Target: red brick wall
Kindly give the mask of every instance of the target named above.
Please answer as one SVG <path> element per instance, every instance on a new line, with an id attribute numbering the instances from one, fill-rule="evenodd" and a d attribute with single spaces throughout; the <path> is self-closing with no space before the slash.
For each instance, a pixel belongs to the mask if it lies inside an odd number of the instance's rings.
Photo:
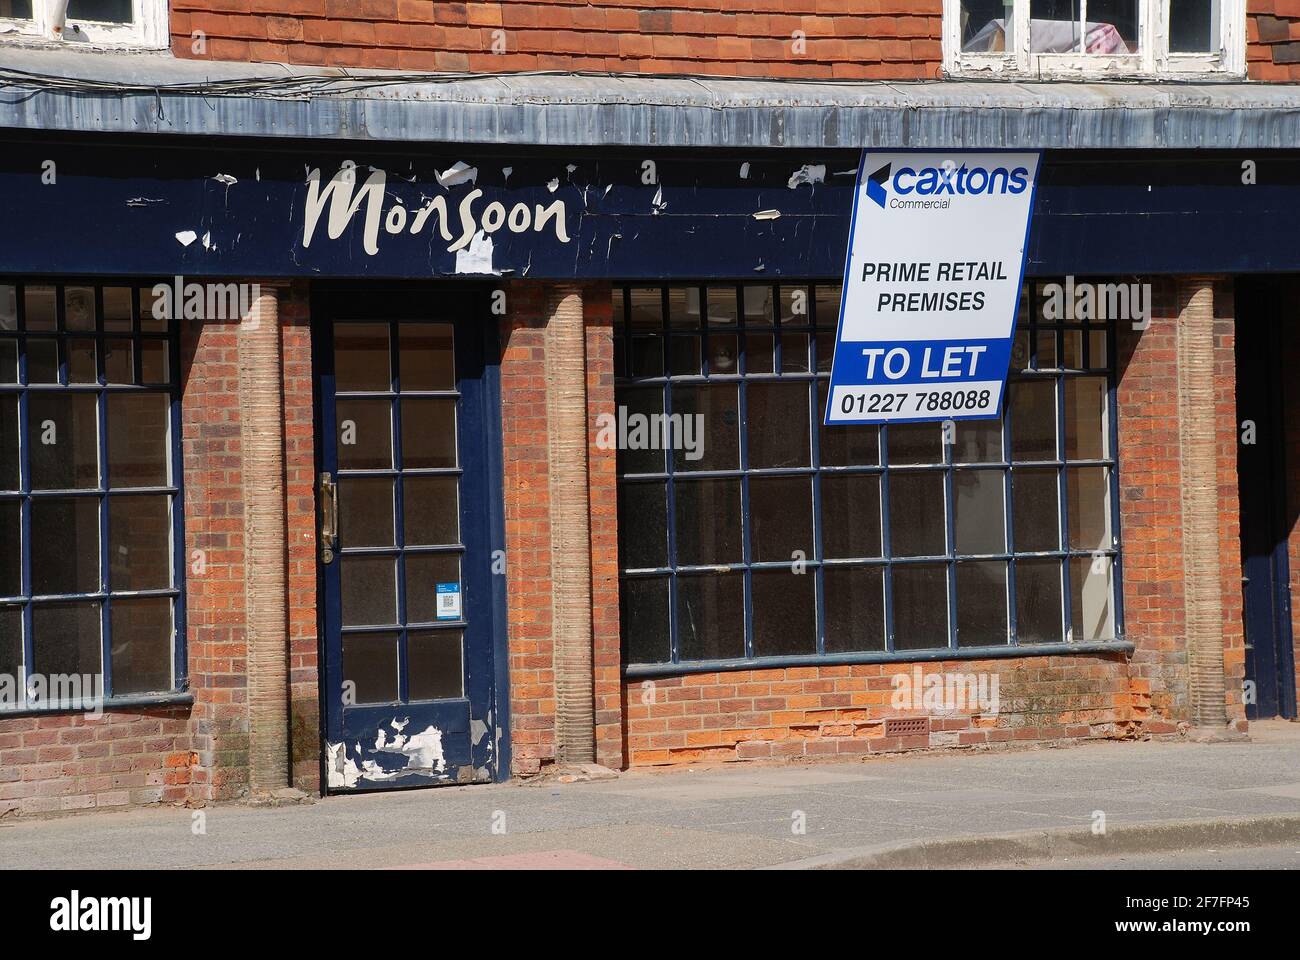
<path id="1" fill-rule="evenodd" d="M 555 759 L 555 702 L 552 636 L 552 589 L 550 555 L 549 485 L 544 333 L 546 287 L 540 283 L 516 282 L 506 286 L 507 311 L 502 322 L 501 390 L 508 589 L 508 622 L 513 773 L 532 775 Z M 596 447 L 597 416 L 614 410 L 612 304 L 609 284 L 592 284 L 582 287 L 586 336 L 589 431 L 589 491 L 594 685 L 597 763 L 616 768 L 623 764 L 623 731 L 620 636 L 618 596 L 616 451 Z"/>
<path id="2" fill-rule="evenodd" d="M 545 387 L 543 289 L 541 285 L 519 282 L 506 285 L 506 311 L 502 321 L 500 380 L 502 411 L 505 532 L 506 536 L 509 673 L 510 682 L 512 771 L 518 774 L 534 774 L 555 757 L 555 701 L 553 662 L 549 506 L 549 473 Z"/>
<path id="3" fill-rule="evenodd" d="M 1181 485 L 1177 420 L 1176 318 L 1177 302 L 1171 283 L 1159 283 L 1154 288 L 1153 317 L 1149 329 L 1139 332 L 1120 323 L 1117 333 L 1117 410 L 1120 416 L 1118 446 L 1121 493 L 1123 566 L 1126 632 L 1142 640 L 1132 659 L 1131 673 L 1149 683 L 1152 706 L 1159 717 L 1186 719 L 1189 707 L 1185 681 L 1179 673 L 1185 663 L 1183 569 L 1183 547 L 1179 517 L 1181 509 Z"/>
<path id="4" fill-rule="evenodd" d="M 1300 0 L 1247 0 L 1247 71 L 1249 79 L 1278 82 L 1300 81 Z"/>
<path id="5" fill-rule="evenodd" d="M 1232 279 L 1226 278 L 1215 282 L 1214 298 L 1215 372 L 1220 555 L 1219 559 L 1222 591 L 1226 705 L 1229 718 L 1244 732 L 1247 728 L 1244 697 L 1245 657 L 1244 597 L 1241 587 L 1240 503 L 1237 458 L 1239 438 L 1236 405 L 1235 313 Z"/>
<path id="6" fill-rule="evenodd" d="M 185 495 L 186 556 L 192 562 L 187 577 L 188 653 L 191 689 L 195 697 L 194 711 L 197 778 L 196 796 L 206 799 L 229 799 L 247 789 L 248 740 L 247 697 L 247 649 L 244 580 L 244 521 L 238 388 L 238 322 L 186 322 L 182 328 L 182 435 Z"/>
<path id="7" fill-rule="evenodd" d="M 1130 680 L 1121 654 L 913 664 L 904 663 L 822 666 L 700 674 L 628 683 L 628 758 L 631 766 L 806 757 L 844 757 L 936 747 L 983 746 L 1011 743 L 1131 736 L 1139 732 L 1150 708 L 1145 682 Z M 918 665 L 925 675 L 946 672 L 996 675 L 1002 711 L 996 715 L 938 715 L 926 710 L 895 710 L 891 704 L 896 674 L 911 676 Z M 884 724 L 890 718 L 926 718 L 929 731 L 909 736 L 888 735 Z"/>
<path id="8" fill-rule="evenodd" d="M 82 714 L 0 719 L 0 818 L 11 813 L 38 814 L 185 800 L 200 779 L 195 764 L 193 728 L 187 707 L 105 713 L 98 718 Z"/>
<path id="9" fill-rule="evenodd" d="M 309 297 L 306 284 L 296 284 L 281 296 L 280 318 L 283 329 L 285 478 L 288 555 L 291 758 L 293 786 L 308 792 L 319 791 L 321 748 L 318 659 L 317 566 L 313 383 Z"/>
<path id="10" fill-rule="evenodd" d="M 941 0 L 680 0 L 658 6 L 633 0 L 541 0 L 501 3 L 433 2 L 429 0 L 173 0 L 171 31 L 176 56 L 426 71 L 504 72 L 537 69 L 813 78 L 906 79 L 937 77 L 941 60 Z M 194 31 L 202 31 L 207 48 L 197 53 L 192 39 Z"/>
<path id="11" fill-rule="evenodd" d="M 623 718 L 618 563 L 617 450 L 598 448 L 596 440 L 601 414 L 615 415 L 611 287 L 607 284 L 587 286 L 584 293 L 587 334 L 586 338 L 589 441 L 589 505 L 591 529 L 593 657 L 596 724 L 596 758 L 598 763 L 616 770 L 623 765 Z"/>

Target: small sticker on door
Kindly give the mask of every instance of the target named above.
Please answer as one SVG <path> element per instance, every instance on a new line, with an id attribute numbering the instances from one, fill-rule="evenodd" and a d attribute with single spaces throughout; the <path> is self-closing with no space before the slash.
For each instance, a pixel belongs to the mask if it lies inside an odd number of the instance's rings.
<path id="1" fill-rule="evenodd" d="M 460 583 L 436 583 L 436 619 L 440 621 L 447 620 L 460 620 L 462 615 Z"/>

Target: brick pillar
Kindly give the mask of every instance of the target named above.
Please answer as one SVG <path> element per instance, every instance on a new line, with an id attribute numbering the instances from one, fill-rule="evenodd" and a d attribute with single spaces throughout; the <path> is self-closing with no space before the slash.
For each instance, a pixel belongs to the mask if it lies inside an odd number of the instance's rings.
<path id="1" fill-rule="evenodd" d="M 1218 463 L 1217 457 L 1214 307 L 1213 279 L 1207 277 L 1182 277 L 1177 284 L 1178 316 L 1176 338 L 1178 437 L 1181 466 L 1181 497 L 1185 623 L 1190 713 L 1194 738 L 1215 738 L 1227 734 L 1227 715 L 1225 703 L 1224 615 L 1220 565 Z"/>
<path id="2" fill-rule="evenodd" d="M 587 393 L 591 564 L 592 574 L 592 613 L 596 763 L 611 769 L 622 769 L 624 729 L 619 594 L 617 487 L 617 449 L 599 441 L 603 418 L 616 418 L 612 289 L 607 283 L 585 285 L 583 303 L 586 326 L 586 371 Z"/>
<path id="3" fill-rule="evenodd" d="M 591 571 L 585 331 L 582 293 L 577 286 L 559 285 L 547 289 L 544 311 L 547 322 L 544 338 L 551 528 L 550 556 L 553 597 L 553 639 L 556 707 L 556 757 L 561 763 L 586 764 L 595 762 L 595 740 Z"/>
<path id="4" fill-rule="evenodd" d="M 286 787 L 289 782 L 287 567 L 283 401 L 283 365 L 278 289 L 263 284 L 239 330 L 238 356 L 245 521 L 245 566 L 249 718 L 250 786 L 254 794 Z"/>

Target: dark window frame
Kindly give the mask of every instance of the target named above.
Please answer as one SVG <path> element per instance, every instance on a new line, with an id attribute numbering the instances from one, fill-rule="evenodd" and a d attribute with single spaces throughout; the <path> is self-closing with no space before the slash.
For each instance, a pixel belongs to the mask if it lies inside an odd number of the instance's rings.
<path id="1" fill-rule="evenodd" d="M 0 339 L 17 343 L 17 383 L 0 383 L 0 397 L 18 397 L 19 489 L 0 489 L 0 505 L 20 503 L 21 593 L 0 597 L 0 609 L 21 608 L 23 684 L 25 688 L 34 667 L 33 607 L 72 602 L 99 604 L 101 697 L 93 702 L 107 708 L 191 702 L 187 665 L 186 577 L 188 570 L 184 523 L 181 355 L 180 320 L 168 319 L 165 329 L 145 328 L 141 316 L 150 306 L 141 295 L 155 286 L 156 280 L 132 278 L 44 278 L 0 276 L 0 287 L 14 289 L 16 322 L 13 328 L 0 329 Z M 99 579 L 96 591 L 35 594 L 32 567 L 32 503 L 41 499 L 94 499 L 98 502 Z M 89 395 L 96 399 L 96 486 L 61 490 L 32 490 L 30 399 L 40 394 Z M 155 599 L 169 598 L 172 606 L 171 683 L 164 689 L 115 695 L 113 687 L 112 618 L 114 600 Z M 113 588 L 110 552 L 110 509 L 114 499 L 165 495 L 169 500 L 169 586 L 130 590 Z M 109 482 L 108 401 L 111 396 L 161 394 L 167 395 L 167 482 L 161 485 L 116 487 Z M 58 341 L 57 383 L 29 383 L 27 343 L 34 338 Z M 53 288 L 55 301 L 55 329 L 30 329 L 25 294 L 28 288 Z M 68 289 L 93 289 L 95 308 L 95 329 L 68 329 L 66 293 Z M 95 345 L 95 382 L 70 382 L 68 340 L 93 340 Z M 132 383 L 107 383 L 104 348 L 107 343 L 131 344 Z M 129 329 L 106 329 L 104 290 L 129 288 L 131 315 Z M 143 344 L 150 341 L 166 343 L 167 383 L 143 383 Z M 0 717 L 85 712 L 86 704 L 47 703 L 37 706 L 25 703 L 20 707 L 0 708 Z"/>
<path id="2" fill-rule="evenodd" d="M 622 407 L 625 388 L 662 388 L 664 414 L 672 414 L 673 385 L 738 384 L 738 468 L 687 473 L 694 478 L 738 477 L 741 482 L 741 561 L 721 565 L 743 577 L 744 656 L 705 660 L 682 659 L 677 615 L 680 577 L 716 568 L 677 564 L 675 486 L 680 475 L 670 451 L 659 473 L 631 473 L 618 466 L 619 490 L 639 481 L 665 484 L 667 536 L 666 566 L 627 568 L 620 556 L 620 585 L 632 579 L 667 578 L 668 657 L 660 661 L 629 661 L 626 606 L 621 613 L 625 675 L 647 676 L 792 665 L 988 658 L 1133 649 L 1124 632 L 1116 389 L 1116 327 L 1114 321 L 1040 321 L 1039 295 L 1045 279 L 1026 279 L 1016 336 L 1027 348 L 1026 370 L 1011 370 L 1009 383 L 1052 382 L 1056 401 L 1055 458 L 1016 462 L 1011 446 L 1010 386 L 1001 419 L 1001 459 L 970 464 L 953 460 L 957 444 L 943 443 L 941 465 L 888 465 L 888 426 L 880 427 L 876 465 L 828 466 L 821 464 L 818 384 L 829 380 L 829 359 L 819 356 L 828 338 L 833 347 L 837 316 L 817 316 L 819 289 L 832 288 L 837 315 L 839 281 L 793 281 L 758 284 L 743 281 L 621 282 L 613 287 L 616 405 Z M 812 482 L 812 554 L 805 559 L 806 574 L 814 579 L 816 653 L 755 655 L 753 574 L 765 570 L 790 570 L 791 561 L 755 561 L 751 552 L 750 477 L 809 476 Z M 810 467 L 754 469 L 748 465 L 747 385 L 757 382 L 806 382 L 810 393 Z M 873 474 L 880 478 L 881 549 L 879 558 L 825 559 L 823 541 L 823 477 Z M 824 570 L 878 566 L 883 576 L 881 643 L 850 652 L 827 652 Z M 889 479 L 905 472 L 942 473 L 945 493 L 945 553 L 926 557 L 890 557 Z M 948 599 L 948 632 L 945 646 L 899 649 L 894 629 L 893 573 L 898 566 L 945 564 Z M 1005 542 L 1001 553 L 963 554 L 955 550 L 953 481 L 956 470 L 988 469 L 1002 474 Z M 956 596 L 958 564 L 975 560 L 1006 563 L 1007 642 L 995 645 L 959 645 Z M 1058 561 L 1060 573 L 1062 639 L 1021 644 L 1016 621 L 1015 563 L 1029 559 Z M 1055 551 L 1015 551 L 1013 486 L 1016 467 L 1057 471 L 1059 540 Z M 1106 378 L 1105 457 L 1088 459 L 1066 458 L 1066 382 L 1077 377 Z M 1071 466 L 1106 469 L 1110 544 L 1094 551 L 1070 546 L 1068 471 Z M 1085 640 L 1074 637 L 1072 560 L 1100 556 L 1109 564 L 1113 638 Z M 659 289 L 662 329 L 639 331 L 661 337 L 662 374 L 633 376 L 632 289 Z M 669 290 L 697 289 L 701 315 L 691 334 L 699 339 L 699 374 L 672 374 L 672 337 L 686 329 L 671 326 Z M 1054 337 L 1056 356 L 1063 359 L 1068 331 L 1080 331 L 1081 368 L 1046 367 L 1039 364 L 1039 332 Z M 708 334 L 720 332 L 737 336 L 736 373 L 712 374 L 709 370 Z M 746 372 L 745 334 L 758 330 L 773 335 L 772 373 Z M 782 372 L 782 333 L 808 335 L 808 372 Z M 709 290 L 735 289 L 735 326 L 710 325 L 708 318 Z M 745 288 L 768 288 L 772 315 L 759 327 L 745 323 Z M 804 324 L 782 323 L 783 294 L 792 289 L 806 290 L 809 316 Z M 1097 365 L 1090 331 L 1105 333 L 1105 364 Z"/>

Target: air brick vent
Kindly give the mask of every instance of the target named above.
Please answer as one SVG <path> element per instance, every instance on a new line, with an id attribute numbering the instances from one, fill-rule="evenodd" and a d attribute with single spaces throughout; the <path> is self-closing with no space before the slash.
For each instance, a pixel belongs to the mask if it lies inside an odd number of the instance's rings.
<path id="1" fill-rule="evenodd" d="M 901 718 L 887 719 L 885 723 L 885 736 L 890 737 L 898 737 L 924 735 L 929 734 L 929 718 L 921 718 Z"/>

